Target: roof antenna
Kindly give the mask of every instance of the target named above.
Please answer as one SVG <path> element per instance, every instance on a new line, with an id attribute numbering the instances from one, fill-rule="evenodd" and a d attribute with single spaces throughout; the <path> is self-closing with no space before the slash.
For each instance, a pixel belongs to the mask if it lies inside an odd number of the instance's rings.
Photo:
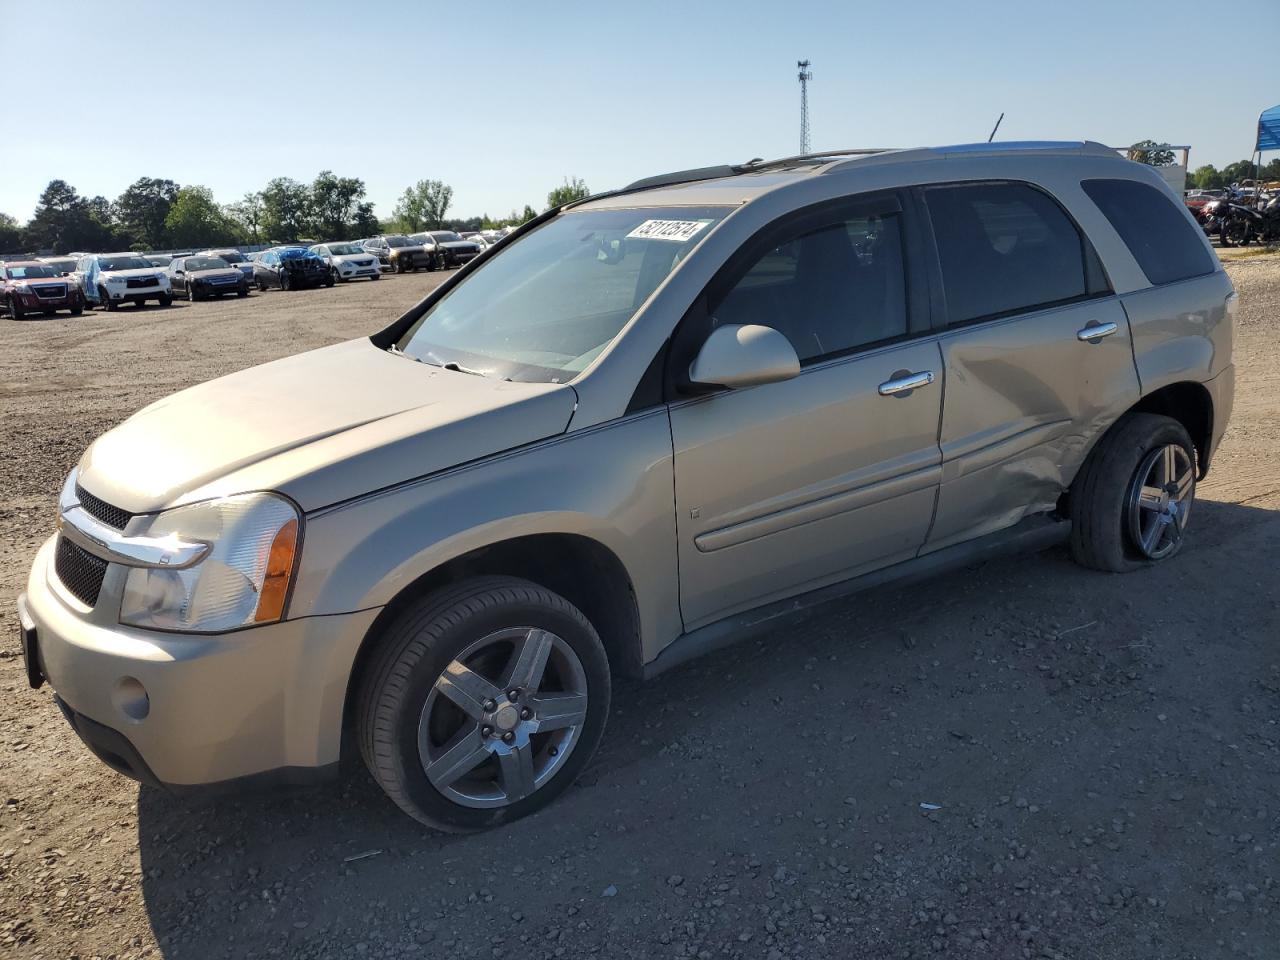
<path id="1" fill-rule="evenodd" d="M 1005 114 L 1002 112 L 999 117 L 988 138 L 988 143 L 991 143 L 1002 121 Z"/>

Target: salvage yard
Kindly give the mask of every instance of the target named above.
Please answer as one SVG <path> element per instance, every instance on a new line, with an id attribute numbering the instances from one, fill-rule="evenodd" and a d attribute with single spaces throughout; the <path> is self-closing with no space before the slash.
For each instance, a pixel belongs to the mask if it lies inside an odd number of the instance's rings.
<path id="1" fill-rule="evenodd" d="M 115 775 L 81 746 L 44 689 L 30 691 L 22 672 L 14 604 L 38 546 L 52 531 L 57 490 L 89 441 L 140 407 L 182 387 L 277 357 L 375 331 L 446 276 L 421 273 L 309 291 L 22 322 L 0 320 L 0 911 L 0 955 L 17 958 L 394 957 L 880 958 L 884 957 L 1275 958 L 1280 935 L 1280 256 L 1264 254 L 1228 263 L 1242 301 L 1236 334 L 1237 394 L 1232 427 L 1199 494 L 1185 551 L 1163 567 L 1123 577 L 1077 568 L 1061 548 L 846 600 L 766 637 L 618 692 L 602 749 L 577 786 L 544 812 L 482 836 L 440 836 L 404 817 L 354 761 L 342 781 L 314 790 L 210 800 L 178 799 Z"/>

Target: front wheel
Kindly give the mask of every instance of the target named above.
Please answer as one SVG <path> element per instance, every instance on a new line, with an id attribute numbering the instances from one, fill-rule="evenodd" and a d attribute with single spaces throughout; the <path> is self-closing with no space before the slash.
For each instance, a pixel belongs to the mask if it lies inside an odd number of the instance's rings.
<path id="1" fill-rule="evenodd" d="M 166 308 L 171 306 L 173 302 L 173 298 L 172 294 L 164 294 L 159 299 L 159 305 Z"/>
<path id="2" fill-rule="evenodd" d="M 338 283 L 345 282 L 336 268 L 331 268 L 330 273 L 331 280 Z"/>
<path id="3" fill-rule="evenodd" d="M 1072 485 L 1069 498 L 1072 525 L 1071 546 L 1074 559 L 1086 567 L 1113 572 L 1130 572 L 1170 558 L 1181 549 L 1195 496 L 1196 474 L 1196 451 L 1184 426 L 1173 418 L 1147 413 L 1132 413 L 1121 419 L 1099 442 Z"/>
<path id="4" fill-rule="evenodd" d="M 418 821 L 452 833 L 479 830 L 519 818 L 543 807 L 569 786 L 591 757 L 603 734 L 610 700 L 610 671 L 604 648 L 592 624 L 569 601 L 531 582 L 509 577 L 479 577 L 441 590 L 408 607 L 388 629 L 379 649 L 362 674 L 357 701 L 360 747 L 371 773 L 391 799 Z"/>
<path id="5" fill-rule="evenodd" d="M 23 320 L 26 315 L 16 296 L 11 296 L 6 302 L 10 316 L 15 320 Z"/>
<path id="6" fill-rule="evenodd" d="M 118 305 L 112 300 L 110 296 L 104 288 L 100 288 L 99 293 L 99 299 L 107 312 L 114 312 Z"/>
<path id="7" fill-rule="evenodd" d="M 290 274 L 286 271 L 281 271 L 279 278 L 280 289 L 283 291 L 287 291 L 291 289 Z"/>

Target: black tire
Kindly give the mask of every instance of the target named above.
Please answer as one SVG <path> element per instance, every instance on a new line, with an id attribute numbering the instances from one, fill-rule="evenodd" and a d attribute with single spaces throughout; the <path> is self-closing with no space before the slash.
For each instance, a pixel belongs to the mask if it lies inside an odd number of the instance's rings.
<path id="1" fill-rule="evenodd" d="M 531 582 L 511 577 L 487 576 L 471 579 L 428 595 L 407 608 L 385 631 L 360 680 L 356 702 L 359 745 L 371 774 L 391 799 L 417 821 L 448 832 L 468 832 L 491 827 L 525 816 L 547 805 L 572 783 L 592 756 L 603 734 L 610 700 L 610 670 L 607 656 L 593 625 L 569 601 Z M 586 679 L 587 707 L 579 736 L 548 781 L 531 793 L 504 806 L 481 808 L 466 806 L 447 797 L 429 781 L 419 755 L 418 728 L 425 703 L 442 672 L 460 652 L 483 637 L 511 627 L 533 627 L 550 631 L 567 643 L 580 662 Z"/>
<path id="2" fill-rule="evenodd" d="M 331 279 L 335 282 L 342 283 L 346 282 L 341 276 L 339 272 L 336 268 L 331 268 L 330 273 Z"/>
<path id="3" fill-rule="evenodd" d="M 290 277 L 287 270 L 280 270 L 279 277 L 280 289 L 283 291 L 287 291 L 291 289 Z"/>
<path id="4" fill-rule="evenodd" d="M 380 279 L 381 274 L 380 273 L 375 273 L 371 275 L 369 279 L 375 281 Z"/>
<path id="5" fill-rule="evenodd" d="M 250 292 L 246 285 L 237 290 L 237 296 L 241 298 L 247 297 Z"/>
<path id="6" fill-rule="evenodd" d="M 1149 567 L 1177 554 L 1185 540 L 1179 539 L 1170 552 L 1156 561 L 1145 556 L 1129 530 L 1129 500 L 1137 471 L 1152 451 L 1173 443 L 1183 448 L 1193 471 L 1196 467 L 1196 452 L 1186 429 L 1175 419 L 1151 413 L 1129 413 L 1115 424 L 1090 453 L 1070 489 L 1069 504 L 1072 525 L 1070 543 L 1073 558 L 1083 566 L 1107 572 L 1130 572 Z M 1187 508 L 1195 497 L 1193 481 Z"/>
<path id="7" fill-rule="evenodd" d="M 12 296 L 6 300 L 6 306 L 11 317 L 15 321 L 24 319 L 26 314 L 16 298 Z"/>
<path id="8" fill-rule="evenodd" d="M 83 315 L 83 303 L 77 302 L 73 307 L 72 305 L 70 312 L 73 317 L 78 317 Z"/>
<path id="9" fill-rule="evenodd" d="M 173 298 L 172 294 L 164 294 L 159 299 L 159 306 L 166 308 L 171 306 L 173 302 Z"/>
<path id="10" fill-rule="evenodd" d="M 194 302 L 201 298 L 197 294 L 194 285 L 189 283 L 186 289 L 186 299 L 190 302 Z"/>
<path id="11" fill-rule="evenodd" d="M 100 288 L 99 293 L 99 297 L 102 304 L 107 312 L 113 312 L 117 309 L 117 305 L 110 297 L 105 288 Z"/>

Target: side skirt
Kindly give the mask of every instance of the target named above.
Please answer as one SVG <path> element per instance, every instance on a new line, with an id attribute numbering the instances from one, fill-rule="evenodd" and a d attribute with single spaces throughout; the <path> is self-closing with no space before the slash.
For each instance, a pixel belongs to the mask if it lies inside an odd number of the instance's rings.
<path id="1" fill-rule="evenodd" d="M 877 587 L 926 579 L 945 572 L 1006 555 L 1043 550 L 1067 540 L 1070 523 L 1046 514 L 1026 518 L 1009 528 L 904 561 L 873 572 L 730 616 L 680 636 L 643 667 L 643 677 L 649 679 L 671 668 L 746 639 L 775 629 L 820 605 Z"/>

